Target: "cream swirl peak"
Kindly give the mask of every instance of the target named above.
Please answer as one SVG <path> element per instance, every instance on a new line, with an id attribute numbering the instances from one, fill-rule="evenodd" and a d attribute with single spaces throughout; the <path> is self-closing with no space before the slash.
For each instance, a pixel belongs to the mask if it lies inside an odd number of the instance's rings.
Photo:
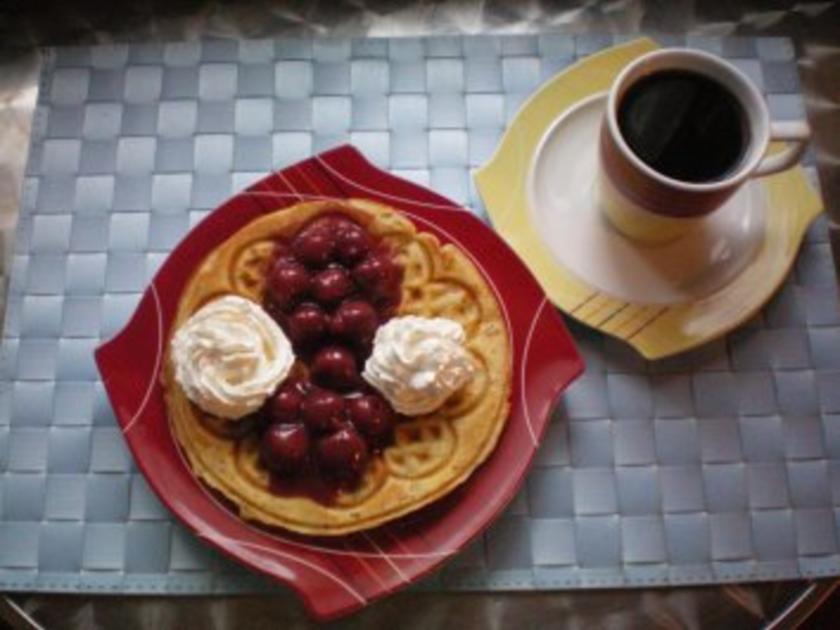
<path id="1" fill-rule="evenodd" d="M 461 324 L 445 318 L 429 318 L 414 316 L 405 316 L 391 319 L 377 330 L 372 353 L 366 363 L 362 378 L 387 398 L 396 411 L 405 415 L 416 416 L 430 413 L 442 405 L 452 394 L 463 386 L 472 378 L 475 368 L 464 346 L 465 334 Z"/>
<path id="2" fill-rule="evenodd" d="M 257 410 L 287 376 L 295 360 L 290 342 L 281 329 L 257 303 L 235 295 L 228 295 L 209 302 L 191 316 L 176 332 L 171 343 L 171 358 L 174 366 L 176 379 L 189 399 L 206 412 L 230 420 L 240 419 Z"/>

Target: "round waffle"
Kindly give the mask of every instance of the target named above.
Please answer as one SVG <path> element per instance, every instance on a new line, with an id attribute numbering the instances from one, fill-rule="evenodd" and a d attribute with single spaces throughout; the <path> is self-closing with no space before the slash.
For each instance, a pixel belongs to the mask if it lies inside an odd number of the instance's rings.
<path id="1" fill-rule="evenodd" d="M 307 496 L 286 496 L 271 492 L 269 474 L 259 463 L 257 437 L 247 433 L 240 437 L 230 432 L 244 428 L 205 414 L 188 400 L 175 380 L 168 354 L 161 373 L 171 426 L 195 476 L 226 497 L 239 511 L 242 518 L 311 535 L 340 535 L 373 527 L 416 510 L 443 496 L 465 481 L 493 450 L 508 415 L 512 374 L 510 341 L 500 308 L 488 283 L 465 255 L 451 244 L 441 245 L 434 235 L 417 231 L 412 222 L 395 210 L 367 200 L 306 202 L 260 217 L 237 232 L 205 258 L 184 289 L 170 336 L 192 314 L 210 300 L 233 292 L 260 304 L 275 237 L 291 236 L 318 214 L 341 212 L 353 219 L 374 236 L 387 244 L 404 271 L 401 302 L 396 314 L 447 317 L 460 323 L 466 332 L 467 346 L 477 370 L 472 381 L 432 414 L 397 423 L 393 444 L 371 460 L 359 486 L 353 491 L 340 490 L 334 500 L 325 504 Z"/>

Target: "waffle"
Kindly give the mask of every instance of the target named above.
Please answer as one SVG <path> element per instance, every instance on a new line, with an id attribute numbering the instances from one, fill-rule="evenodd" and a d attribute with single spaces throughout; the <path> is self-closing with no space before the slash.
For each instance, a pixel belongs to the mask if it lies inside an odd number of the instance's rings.
<path id="1" fill-rule="evenodd" d="M 489 285 L 467 257 L 453 245 L 441 245 L 434 235 L 417 231 L 411 220 L 393 209 L 367 201 L 353 200 L 342 202 L 307 202 L 269 214 L 246 225 L 207 256 L 190 279 L 182 295 L 170 335 L 195 311 L 210 300 L 232 292 L 260 303 L 273 247 L 271 238 L 292 235 L 315 216 L 327 212 L 343 212 L 386 243 L 405 271 L 399 315 L 443 316 L 459 322 L 466 332 L 468 348 L 477 370 L 473 380 L 432 414 L 397 423 L 393 444 L 371 459 L 359 485 L 352 491 L 341 490 L 329 504 L 308 497 L 280 495 L 271 491 L 269 474 L 259 463 L 257 438 L 253 434 L 235 435 L 244 429 L 204 413 L 186 398 L 175 380 L 168 355 L 161 375 L 172 430 L 195 476 L 223 495 L 238 511 L 241 518 L 310 535 L 341 535 L 371 528 L 414 511 L 438 499 L 464 482 L 492 451 L 507 420 L 512 376 L 510 340 L 499 306 Z"/>

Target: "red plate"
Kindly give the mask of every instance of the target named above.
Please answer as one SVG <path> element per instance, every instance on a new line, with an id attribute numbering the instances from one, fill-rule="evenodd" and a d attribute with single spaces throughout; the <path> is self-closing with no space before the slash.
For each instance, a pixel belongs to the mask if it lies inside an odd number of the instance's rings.
<path id="1" fill-rule="evenodd" d="M 529 271 L 499 236 L 459 206 L 428 190 L 374 168 L 354 147 L 342 146 L 270 175 L 225 203 L 192 230 L 167 259 L 151 283 L 127 326 L 114 338 L 97 349 L 95 358 L 115 414 L 139 467 L 161 500 L 190 530 L 231 557 L 294 588 L 313 615 L 324 620 L 346 614 L 417 580 L 444 563 L 483 531 L 509 502 L 519 487 L 548 422 L 555 398 L 582 372 L 583 365 L 564 324 Z M 193 477 L 171 435 L 159 378 L 164 345 L 184 285 L 203 257 L 237 230 L 260 215 L 306 199 L 367 197 L 402 210 L 420 228 L 456 245 L 471 257 L 494 289 L 505 314 L 514 352 L 514 380 L 510 418 L 494 452 L 465 484 L 437 503 L 399 520 L 370 531 L 339 538 L 313 538 L 260 528 L 245 522 L 218 501 Z"/>

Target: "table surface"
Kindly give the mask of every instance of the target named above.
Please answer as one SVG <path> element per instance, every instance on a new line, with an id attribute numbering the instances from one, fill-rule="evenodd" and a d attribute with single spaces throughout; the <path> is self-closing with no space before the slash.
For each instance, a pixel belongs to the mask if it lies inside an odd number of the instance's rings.
<path id="1" fill-rule="evenodd" d="M 0 20 L 0 166 L 0 230 L 3 262 L 9 259 L 36 94 L 39 64 L 35 46 L 120 41 L 180 40 L 201 37 L 261 37 L 298 34 L 395 36 L 453 33 L 562 31 L 632 33 L 680 32 L 702 35 L 786 35 L 796 43 L 808 117 L 813 129 L 818 171 L 827 209 L 836 261 L 840 240 L 840 116 L 837 111 L 840 100 L 840 8 L 827 2 L 774 3 L 737 1 L 725 3 L 677 1 L 667 5 L 639 0 L 626 0 L 597 7 L 579 0 L 560 10 L 535 3 L 464 1 L 453 3 L 405 3 L 386 1 L 359 3 L 256 2 L 237 7 L 232 3 L 193 2 L 157 14 L 144 3 L 128 5 L 119 12 L 103 13 L 94 2 L 56 3 L 52 11 L 10 13 L 11 19 Z M 372 628 L 399 620 L 401 626 L 420 627 L 445 620 L 467 626 L 484 626 L 490 621 L 528 624 L 547 619 L 563 620 L 564 625 L 709 626 L 725 621 L 728 627 L 750 627 L 762 622 L 790 626 L 803 618 L 834 588 L 834 582 L 784 583 L 692 588 L 516 594 L 458 594 L 401 593 L 371 607 L 347 623 Z M 111 627 L 118 622 L 169 627 L 237 627 L 247 620 L 249 627 L 275 626 L 278 621 L 297 626 L 308 626 L 304 611 L 291 594 L 276 597 L 248 597 L 203 599 L 78 597 L 34 595 L 17 597 L 0 603 L 0 616 L 26 628 L 25 614 L 47 627 Z M 407 621 L 404 612 L 409 606 L 414 613 Z"/>

